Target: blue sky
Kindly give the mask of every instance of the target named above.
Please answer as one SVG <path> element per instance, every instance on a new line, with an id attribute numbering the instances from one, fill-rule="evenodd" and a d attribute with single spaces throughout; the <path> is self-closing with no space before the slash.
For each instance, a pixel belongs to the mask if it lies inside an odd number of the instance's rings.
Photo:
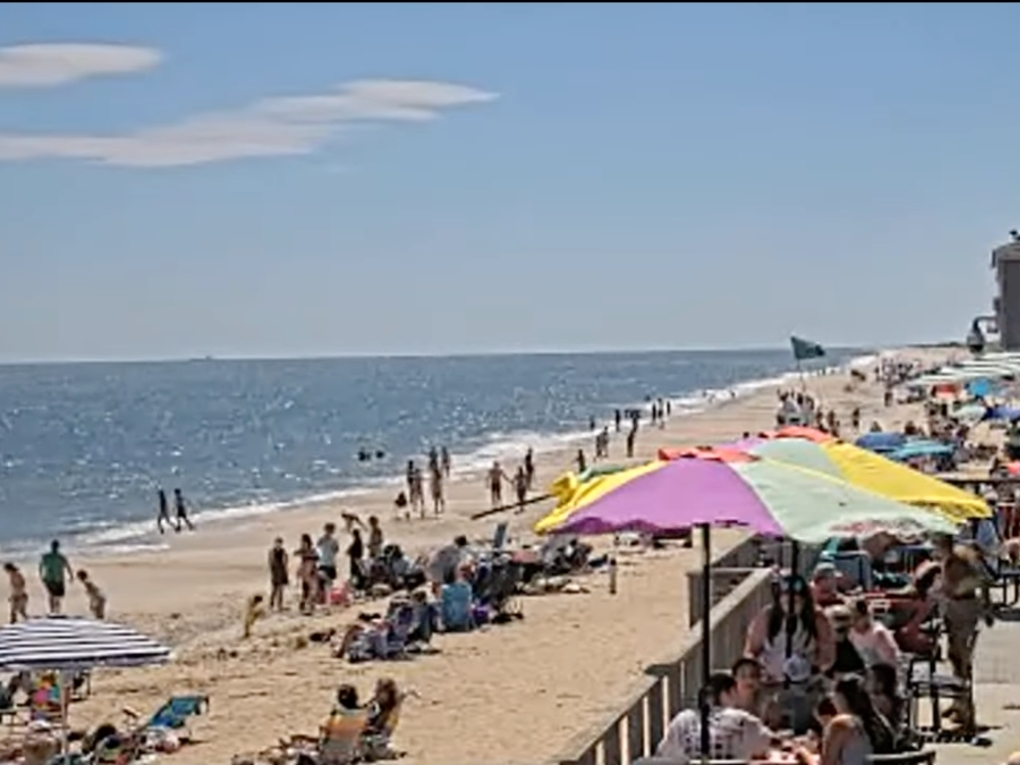
<path id="1" fill-rule="evenodd" d="M 1013 54 L 1020 10 L 1011 5 L 295 4 L 5 4 L 0 10 L 0 360 L 652 348 L 782 346 L 792 331 L 831 344 L 878 344 L 963 337 L 971 317 L 990 308 L 989 252 L 1020 220 L 1017 173 L 1020 64 Z"/>

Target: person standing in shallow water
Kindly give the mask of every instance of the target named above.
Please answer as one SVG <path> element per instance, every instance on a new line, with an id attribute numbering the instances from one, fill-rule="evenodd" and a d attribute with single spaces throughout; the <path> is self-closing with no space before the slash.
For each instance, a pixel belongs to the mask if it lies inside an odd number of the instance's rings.
<path id="1" fill-rule="evenodd" d="M 451 458 L 448 450 L 446 446 L 442 446 L 440 453 L 441 466 L 444 477 L 449 479 L 451 471 Z"/>
<path id="2" fill-rule="evenodd" d="M 164 525 L 173 526 L 169 511 L 169 507 L 167 497 L 164 490 L 161 487 L 158 491 L 158 505 L 157 526 L 160 534 L 164 534 L 165 530 Z"/>
<path id="3" fill-rule="evenodd" d="M 180 488 L 175 488 L 174 491 L 176 518 L 176 524 L 175 531 L 180 532 L 184 526 L 193 531 L 194 527 L 188 516 L 185 502 Z"/>

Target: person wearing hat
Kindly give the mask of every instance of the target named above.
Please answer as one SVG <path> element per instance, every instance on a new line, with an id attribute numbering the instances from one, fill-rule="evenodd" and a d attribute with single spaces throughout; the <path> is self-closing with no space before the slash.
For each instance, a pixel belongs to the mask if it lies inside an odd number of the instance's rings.
<path id="1" fill-rule="evenodd" d="M 825 612 L 833 630 L 835 641 L 835 660 L 827 675 L 834 680 L 846 674 L 865 672 L 865 663 L 859 652 L 850 639 L 850 633 L 853 623 L 853 614 L 847 605 L 836 605 L 827 608 Z"/>
<path id="2" fill-rule="evenodd" d="M 822 609 L 844 603 L 844 599 L 838 590 L 839 573 L 834 563 L 826 560 L 817 565 L 813 573 L 811 585 L 812 596 L 816 605 Z"/>

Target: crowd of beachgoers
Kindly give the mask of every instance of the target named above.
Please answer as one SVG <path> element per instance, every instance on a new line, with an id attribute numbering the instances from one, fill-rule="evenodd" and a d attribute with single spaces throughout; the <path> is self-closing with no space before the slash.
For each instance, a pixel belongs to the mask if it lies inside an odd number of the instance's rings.
<path id="1" fill-rule="evenodd" d="M 73 568 L 57 544 L 45 553 L 38 569 L 49 612 L 61 610 L 67 583 L 80 582 L 92 617 L 105 618 L 112 602 L 131 623 L 170 626 L 161 634 L 179 645 L 175 666 L 141 671 L 151 689 L 143 693 L 120 671 L 105 690 L 102 674 L 77 708 L 95 723 L 112 723 L 100 708 L 124 693 L 151 699 L 183 689 L 211 698 L 216 717 L 193 722 L 187 714 L 172 735 L 153 736 L 146 746 L 176 752 L 194 722 L 200 742 L 176 754 L 182 764 L 249 750 L 237 761 L 314 762 L 385 759 L 402 752 L 418 763 L 448 759 L 459 746 L 433 734 L 437 721 L 477 709 L 485 674 L 503 681 L 506 695 L 532 693 L 534 708 L 550 690 L 574 697 L 567 678 L 577 659 L 556 642 L 572 609 L 589 623 L 591 671 L 603 668 L 599 695 L 611 695 L 636 671 L 613 655 L 625 651 L 647 659 L 682 635 L 678 603 L 664 603 L 668 589 L 655 583 L 675 578 L 676 558 L 694 564 L 683 542 L 637 537 L 587 543 L 572 536 L 533 541 L 529 527 L 550 508 L 539 488 L 566 468 L 581 472 L 604 460 L 647 460 L 659 446 L 733 441 L 780 425 L 808 426 L 851 440 L 880 432 L 952 445 L 953 468 L 1003 472 L 1009 458 L 975 450 L 972 429 L 952 418 L 952 404 L 937 399 L 899 400 L 894 386 L 931 363 L 931 358 L 897 355 L 868 370 L 854 370 L 760 391 L 720 410 L 674 418 L 668 401 L 652 401 L 643 411 L 623 411 L 605 424 L 592 422 L 593 459 L 574 449 L 537 459 L 529 450 L 512 471 L 495 462 L 480 478 L 491 507 L 482 522 L 497 525 L 492 537 L 480 538 L 466 508 L 478 506 L 478 479 L 450 480 L 450 455 L 442 448 L 425 455 L 427 479 L 415 463 L 408 464 L 406 488 L 362 503 L 276 522 L 263 519 L 242 532 L 208 528 L 187 540 L 172 570 L 225 565 L 221 545 L 246 558 L 245 576 L 194 599 L 196 626 L 173 635 L 173 623 L 189 623 L 187 609 L 150 612 L 138 607 L 132 589 L 152 585 L 152 558 L 118 562 L 141 577 L 130 588 L 109 561 L 89 561 L 89 571 Z M 984 582 L 970 549 L 936 540 L 921 553 L 915 540 L 880 537 L 841 543 L 839 562 L 853 553 L 867 562 L 867 579 L 852 575 L 844 564 L 824 560 L 810 576 L 776 572 L 773 601 L 752 624 L 741 661 L 710 679 L 703 698 L 710 701 L 713 751 L 741 758 L 777 751 L 851 764 L 855 753 L 892 751 L 916 745 L 903 696 L 903 656 L 931 649 L 923 625 L 948 587 L 964 602 Z M 533 746 L 550 755 L 577 721 L 566 719 L 563 701 L 552 705 L 544 719 L 513 719 L 526 694 L 499 709 L 510 735 L 469 745 L 480 756 L 514 747 L 525 756 L 518 731 L 534 728 Z M 691 756 L 700 746 L 701 710 L 685 710 L 671 724 L 660 751 L 676 759 Z M 977 622 L 990 614 L 981 596 L 976 618 L 946 622 L 954 671 L 966 680 Z M 12 621 L 26 617 L 32 582 L 16 567 L 9 571 Z M 234 689 L 265 687 L 268 703 L 233 704 L 216 690 L 229 666 Z M 324 660 L 301 658 L 311 650 L 324 651 L 347 670 L 325 672 L 303 691 L 296 673 L 312 671 Z M 280 724 L 267 722 L 273 695 L 301 694 Z M 470 691 L 460 706 L 447 679 L 455 655 Z M 112 756 L 139 743 L 122 724 L 105 746 Z M 910 458 L 909 464 L 930 473 L 947 467 L 944 452 Z M 973 709 L 964 697 L 953 702 L 952 715 L 963 730 L 974 727 Z M 550 605 L 522 598 L 550 591 L 590 595 Z M 21 689 L 33 700 L 40 679 L 19 677 L 8 686 L 10 701 Z M 626 628 L 643 610 L 658 615 L 645 636 Z M 528 645 L 542 681 L 523 664 L 518 645 Z M 204 630 L 197 617 L 209 618 L 209 601 L 217 603 L 217 621 Z M 578 716 L 595 714 L 602 705 L 573 702 Z M 326 722 L 309 728 L 308 713 L 318 705 Z M 1004 494 L 993 501 L 1006 513 L 1012 499 Z M 499 639 L 487 634 L 504 623 L 511 626 Z M 316 520 L 323 531 L 315 538 L 305 530 Z M 481 655 L 477 670 L 461 649 Z M 642 421 L 656 430 L 638 440 Z M 45 740 L 43 724 L 28 733 Z M 98 748 L 93 725 L 87 746 Z M 262 675 L 247 665 L 265 661 Z M 373 688 L 365 701 L 356 686 Z M 1006 541 L 996 551 L 1020 549 Z M 503 484 L 513 491 L 504 505 Z M 212 744 L 218 734 L 234 740 Z"/>

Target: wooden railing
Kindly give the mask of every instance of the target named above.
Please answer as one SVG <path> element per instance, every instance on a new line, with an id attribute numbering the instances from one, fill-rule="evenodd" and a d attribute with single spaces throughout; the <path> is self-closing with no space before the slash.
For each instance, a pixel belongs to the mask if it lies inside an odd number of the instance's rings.
<path id="1" fill-rule="evenodd" d="M 680 710 L 694 705 L 703 679 L 703 659 L 700 628 L 694 628 L 678 657 L 664 664 L 649 667 L 646 672 L 650 677 L 642 678 L 632 690 L 622 712 L 578 734 L 568 745 L 557 760 L 560 765 L 627 765 L 641 757 L 650 756 L 661 741 L 667 724 Z M 771 599 L 771 570 L 745 568 L 745 578 L 712 609 L 710 621 L 712 662 L 715 667 L 729 667 L 741 655 L 747 630 L 753 618 Z"/>
<path id="2" fill-rule="evenodd" d="M 750 536 L 713 560 L 711 572 L 712 580 L 712 598 L 711 607 L 715 607 L 740 582 L 748 575 L 749 570 L 772 564 L 788 566 L 792 557 L 790 543 L 786 541 L 769 540 L 756 536 Z M 703 608 L 702 570 L 698 568 L 687 572 L 688 602 L 688 624 L 692 626 L 702 618 Z M 798 570 L 807 578 L 813 569 L 821 549 L 801 544 L 798 553 Z"/>

